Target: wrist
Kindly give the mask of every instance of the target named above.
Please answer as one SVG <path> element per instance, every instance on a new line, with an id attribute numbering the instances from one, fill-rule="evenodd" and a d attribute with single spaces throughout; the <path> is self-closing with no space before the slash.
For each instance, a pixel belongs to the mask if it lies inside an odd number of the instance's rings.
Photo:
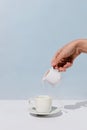
<path id="1" fill-rule="evenodd" d="M 76 43 L 77 48 L 80 53 L 87 53 L 87 39 L 80 39 L 82 40 L 77 40 Z"/>
<path id="2" fill-rule="evenodd" d="M 81 40 L 74 40 L 76 41 L 72 41 L 71 45 L 79 52 L 77 53 L 82 53 L 82 45 L 80 44 L 82 44 Z"/>

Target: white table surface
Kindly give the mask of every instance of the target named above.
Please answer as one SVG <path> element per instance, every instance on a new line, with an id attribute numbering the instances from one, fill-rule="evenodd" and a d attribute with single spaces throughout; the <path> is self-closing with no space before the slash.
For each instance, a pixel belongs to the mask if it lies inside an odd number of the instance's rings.
<path id="1" fill-rule="evenodd" d="M 66 100 L 62 101 L 62 102 L 64 106 L 64 110 L 63 110 L 56 114 L 51 116 L 44 116 L 46 117 L 36 116 L 30 115 L 28 108 L 29 108 L 29 104 L 28 104 L 27 100 L 0 100 L 0 130 L 87 130 L 87 101 L 85 100 Z M 58 103 L 57 99 L 54 103 L 56 105 Z"/>

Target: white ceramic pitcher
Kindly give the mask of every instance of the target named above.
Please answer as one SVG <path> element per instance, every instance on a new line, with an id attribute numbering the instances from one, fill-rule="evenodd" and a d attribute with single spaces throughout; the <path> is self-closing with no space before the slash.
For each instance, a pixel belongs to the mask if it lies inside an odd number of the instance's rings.
<path id="1" fill-rule="evenodd" d="M 44 74 L 43 79 L 43 81 L 46 81 L 52 85 L 56 85 L 60 80 L 61 78 L 61 74 L 62 73 L 58 72 L 58 70 L 52 68 L 54 67 L 52 67 Z"/>

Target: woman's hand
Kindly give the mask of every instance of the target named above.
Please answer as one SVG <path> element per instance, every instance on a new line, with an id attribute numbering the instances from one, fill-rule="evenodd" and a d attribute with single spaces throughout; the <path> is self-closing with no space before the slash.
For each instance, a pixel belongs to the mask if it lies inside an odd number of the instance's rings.
<path id="1" fill-rule="evenodd" d="M 57 52 L 54 56 L 52 60 L 51 65 L 52 65 L 54 69 L 58 69 L 58 71 L 66 71 L 66 69 L 72 66 L 74 60 L 81 52 L 81 51 L 78 46 L 79 40 L 75 40 L 77 41 L 74 41 L 64 46 L 64 47 L 57 51 Z"/>

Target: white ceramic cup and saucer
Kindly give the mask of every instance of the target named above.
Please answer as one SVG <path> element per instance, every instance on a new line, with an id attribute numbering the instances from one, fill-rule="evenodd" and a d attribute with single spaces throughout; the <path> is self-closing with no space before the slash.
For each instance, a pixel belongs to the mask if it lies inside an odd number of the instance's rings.
<path id="1" fill-rule="evenodd" d="M 28 101 L 30 106 L 29 111 L 31 114 L 38 115 L 50 115 L 58 113 L 61 109 L 62 106 L 58 107 L 53 106 L 52 102 L 53 103 L 52 97 L 51 97 L 47 95 L 41 95 L 36 97 L 32 99 L 29 99 Z"/>

